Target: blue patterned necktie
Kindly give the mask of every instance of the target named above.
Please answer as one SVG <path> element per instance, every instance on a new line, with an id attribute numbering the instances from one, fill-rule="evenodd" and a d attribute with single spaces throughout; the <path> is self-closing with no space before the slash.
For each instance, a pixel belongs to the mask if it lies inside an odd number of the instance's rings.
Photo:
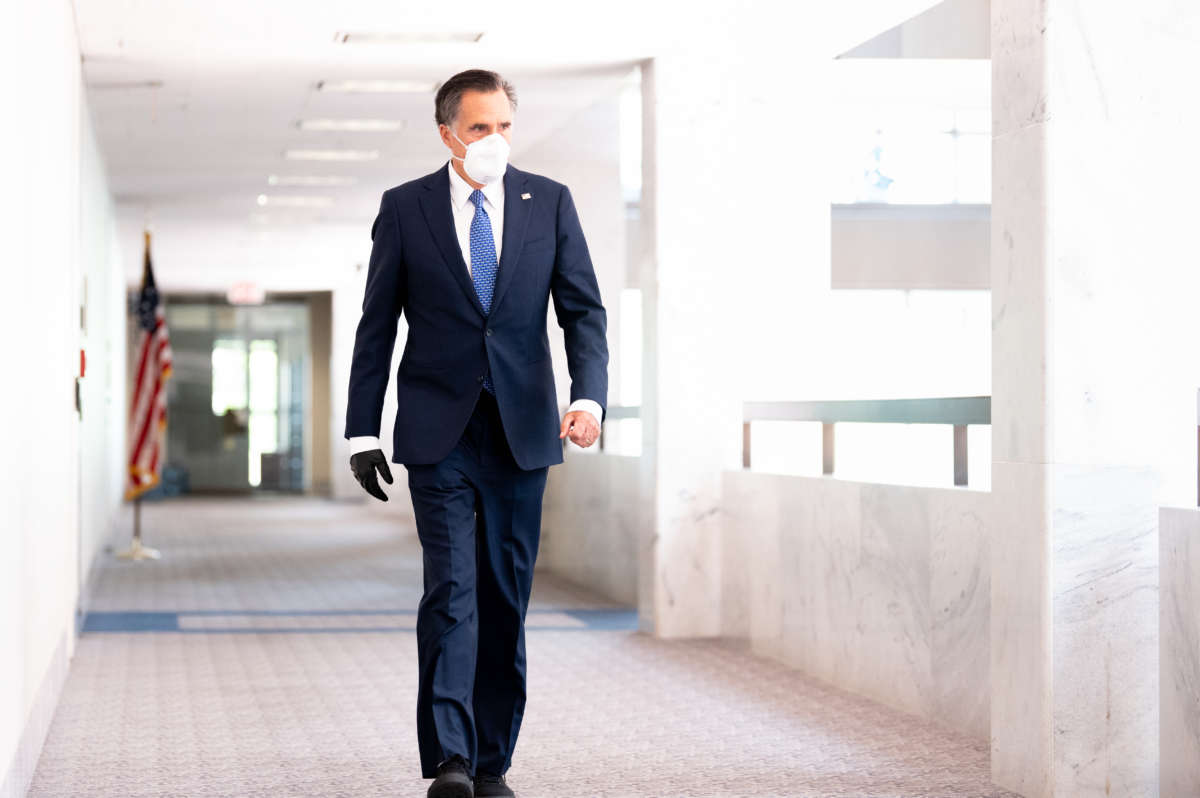
<path id="1" fill-rule="evenodd" d="M 470 226 L 470 255 L 471 274 L 475 289 L 486 315 L 490 310 L 498 263 L 496 255 L 494 238 L 490 219 L 484 207 L 484 196 L 481 190 L 475 188 L 469 197 L 475 208 L 475 213 Z M 495 392 L 491 379 L 489 366 L 483 382 L 484 388 L 494 396 Z"/>

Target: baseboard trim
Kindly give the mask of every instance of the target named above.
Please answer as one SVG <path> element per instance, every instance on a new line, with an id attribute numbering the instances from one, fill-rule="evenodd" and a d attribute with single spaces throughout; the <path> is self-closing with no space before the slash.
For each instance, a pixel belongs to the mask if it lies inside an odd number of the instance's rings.
<path id="1" fill-rule="evenodd" d="M 73 633 L 72 624 L 67 624 L 60 636 L 50 663 L 39 687 L 32 708 L 26 721 L 14 755 L 0 782 L 0 798 L 24 798 L 28 792 L 65 683 L 69 667 L 68 646 L 68 636 Z"/>

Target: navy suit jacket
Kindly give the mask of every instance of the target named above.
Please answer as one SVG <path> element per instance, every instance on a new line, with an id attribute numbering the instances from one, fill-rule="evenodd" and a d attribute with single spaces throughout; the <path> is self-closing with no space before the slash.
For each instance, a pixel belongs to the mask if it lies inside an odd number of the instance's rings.
<path id="1" fill-rule="evenodd" d="M 547 332 L 547 303 L 552 297 L 558 324 L 563 328 L 571 384 L 570 399 L 587 398 L 598 402 L 606 416 L 607 380 L 606 311 L 571 194 L 565 185 L 509 165 L 503 177 L 505 190 L 502 245 L 490 312 L 485 314 L 465 262 L 454 227 L 447 167 L 384 191 L 371 232 L 372 245 L 361 315 L 354 344 L 344 437 L 378 435 L 399 316 L 406 313 L 408 332 L 396 378 L 398 407 L 394 425 L 392 462 L 407 464 L 437 463 L 453 450 L 471 415 L 488 365 L 509 446 L 520 469 L 531 469 L 563 462 L 559 412 Z"/>

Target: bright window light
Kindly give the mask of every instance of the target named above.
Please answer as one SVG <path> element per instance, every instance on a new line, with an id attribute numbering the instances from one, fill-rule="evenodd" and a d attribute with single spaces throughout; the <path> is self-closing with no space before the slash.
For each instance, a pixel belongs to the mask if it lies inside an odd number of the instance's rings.
<path id="1" fill-rule="evenodd" d="M 249 483 L 256 487 L 261 484 L 261 454 L 277 452 L 279 443 L 278 396 L 278 384 L 279 366 L 276 341 L 269 339 L 251 340 L 249 356 Z"/>
<path id="2" fill-rule="evenodd" d="M 237 339 L 218 339 L 214 342 L 211 356 L 212 370 L 212 394 L 211 401 L 213 415 L 221 416 L 229 409 L 236 410 L 245 408 L 247 403 L 247 355 L 245 342 Z"/>
<path id="3" fill-rule="evenodd" d="M 989 61 L 942 59 L 846 59 L 833 62 L 834 95 L 832 148 L 832 203 L 905 203 L 920 204 L 989 203 L 991 191 L 990 159 L 991 141 Z"/>

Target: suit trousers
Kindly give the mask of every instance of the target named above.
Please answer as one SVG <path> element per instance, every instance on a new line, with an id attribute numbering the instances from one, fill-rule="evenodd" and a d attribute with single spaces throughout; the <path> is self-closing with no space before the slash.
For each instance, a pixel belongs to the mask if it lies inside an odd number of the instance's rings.
<path id="1" fill-rule="evenodd" d="M 454 449 L 439 463 L 405 465 L 423 557 L 423 594 L 418 607 L 416 627 L 419 668 L 417 727 L 422 777 L 434 778 L 438 763 L 456 753 L 468 761 L 472 773 L 504 774 L 509 767 L 526 703 L 526 665 L 524 627 L 540 533 L 542 502 L 549 466 L 524 471 L 517 466 L 506 439 L 495 397 L 482 388 L 471 417 Z"/>

